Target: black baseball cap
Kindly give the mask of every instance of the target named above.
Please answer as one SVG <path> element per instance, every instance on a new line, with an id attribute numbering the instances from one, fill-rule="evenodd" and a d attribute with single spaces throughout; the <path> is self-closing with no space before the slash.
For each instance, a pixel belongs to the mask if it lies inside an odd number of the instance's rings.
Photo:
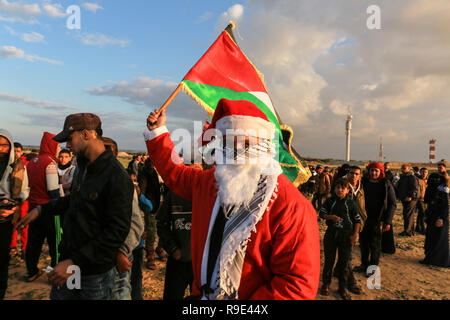
<path id="1" fill-rule="evenodd" d="M 94 130 L 98 132 L 100 136 L 102 135 L 101 120 L 97 115 L 90 113 L 80 113 L 74 114 L 68 116 L 65 120 L 63 131 L 56 135 L 53 139 L 54 140 L 60 143 L 66 142 L 68 138 L 74 131 L 89 130 Z"/>

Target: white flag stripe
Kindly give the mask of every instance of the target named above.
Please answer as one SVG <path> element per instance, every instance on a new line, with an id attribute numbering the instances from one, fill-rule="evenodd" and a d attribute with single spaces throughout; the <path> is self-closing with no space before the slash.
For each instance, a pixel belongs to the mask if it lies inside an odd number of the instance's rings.
<path id="1" fill-rule="evenodd" d="M 268 94 L 265 92 L 248 92 L 253 95 L 260 100 L 269 107 L 276 119 L 276 114 L 270 98 Z"/>

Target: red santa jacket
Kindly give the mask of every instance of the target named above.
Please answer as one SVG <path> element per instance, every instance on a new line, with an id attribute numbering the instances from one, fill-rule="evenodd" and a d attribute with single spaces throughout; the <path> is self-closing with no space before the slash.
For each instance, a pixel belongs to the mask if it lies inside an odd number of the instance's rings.
<path id="1" fill-rule="evenodd" d="M 241 300 L 255 299 L 260 300 L 287 299 L 293 300 L 314 299 L 318 289 L 320 273 L 320 247 L 319 230 L 316 213 L 310 202 L 305 198 L 282 173 L 278 178 L 278 189 L 277 198 L 272 202 L 269 210 L 265 212 L 262 219 L 256 226 L 256 233 L 252 232 L 245 256 L 238 295 Z M 172 153 L 174 159 L 178 157 L 168 133 L 164 133 L 146 142 L 148 152 L 152 162 L 168 187 L 175 193 L 188 200 L 192 201 L 192 218 L 191 241 L 192 260 L 194 276 L 193 295 L 200 295 L 201 281 L 201 268 L 203 252 L 207 238 L 211 216 L 217 195 L 216 181 L 214 175 L 214 169 L 203 171 L 191 168 L 181 163 L 176 165 L 172 160 Z"/>
<path id="2" fill-rule="evenodd" d="M 46 168 L 51 164 L 57 164 L 56 154 L 59 143 L 53 140 L 54 134 L 45 132 L 41 141 L 39 156 L 30 161 L 27 166 L 27 171 L 30 189 L 29 202 L 30 209 L 34 208 L 38 205 L 48 203 L 51 199 L 48 193 L 46 173 Z M 57 175 L 56 166 L 55 171 Z"/>

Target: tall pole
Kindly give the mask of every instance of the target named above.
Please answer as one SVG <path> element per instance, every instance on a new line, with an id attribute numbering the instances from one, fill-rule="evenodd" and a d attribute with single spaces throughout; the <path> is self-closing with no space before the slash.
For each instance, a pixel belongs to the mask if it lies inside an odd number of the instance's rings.
<path id="1" fill-rule="evenodd" d="M 353 117 L 350 110 L 350 107 L 348 107 L 348 113 L 346 123 L 346 161 L 349 162 L 350 160 L 350 151 L 351 137 L 352 123 L 352 119 Z"/>
<path id="2" fill-rule="evenodd" d="M 383 145 L 382 138 L 380 135 L 380 139 L 379 154 L 379 162 L 382 163 L 384 159 L 383 152 Z"/>

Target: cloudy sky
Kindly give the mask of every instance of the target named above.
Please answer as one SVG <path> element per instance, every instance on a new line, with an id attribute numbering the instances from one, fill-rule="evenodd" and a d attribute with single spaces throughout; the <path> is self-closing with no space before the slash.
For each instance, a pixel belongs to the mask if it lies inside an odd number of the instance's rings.
<path id="1" fill-rule="evenodd" d="M 43 131 L 59 132 L 68 113 L 94 112 L 102 117 L 105 134 L 117 140 L 121 149 L 144 150 L 142 134 L 148 113 L 162 104 L 179 82 L 217 37 L 230 20 L 237 21 L 236 38 L 241 48 L 264 75 L 269 93 L 283 121 L 294 129 L 294 146 L 302 156 L 341 159 L 345 158 L 345 120 L 348 106 L 354 115 L 351 158 L 359 160 L 378 159 L 379 138 L 383 139 L 386 161 L 428 161 L 428 140 L 437 138 L 436 159 L 450 159 L 450 26 L 450 2 L 446 0 L 365 1 L 361 0 L 245 0 L 241 1 L 173 0 L 169 1 L 125 0 L 106 1 L 0 0 L 0 126 L 9 129 L 17 141 L 27 145 L 38 145 Z M 206 113 L 182 92 L 168 109 L 168 127 L 172 130 L 179 128 L 193 129 L 193 120 L 204 121 Z M 81 29 L 68 29 L 66 8 L 76 4 L 81 10 Z M 373 12 L 366 13 L 370 4 L 380 7 L 381 29 L 369 29 L 366 21 L 373 22 Z"/>

